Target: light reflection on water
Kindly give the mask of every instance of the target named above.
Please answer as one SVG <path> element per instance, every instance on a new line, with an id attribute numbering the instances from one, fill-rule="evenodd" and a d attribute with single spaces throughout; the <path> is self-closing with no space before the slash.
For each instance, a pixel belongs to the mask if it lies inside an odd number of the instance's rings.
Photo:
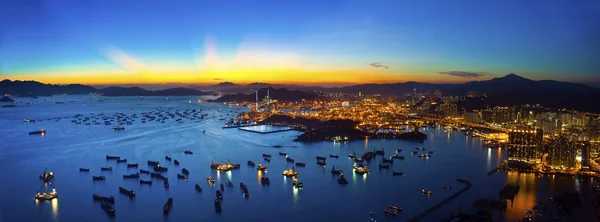
<path id="1" fill-rule="evenodd" d="M 58 198 L 53 198 L 55 199 L 50 200 L 52 210 L 52 214 L 55 219 L 57 219 L 58 213 Z"/>

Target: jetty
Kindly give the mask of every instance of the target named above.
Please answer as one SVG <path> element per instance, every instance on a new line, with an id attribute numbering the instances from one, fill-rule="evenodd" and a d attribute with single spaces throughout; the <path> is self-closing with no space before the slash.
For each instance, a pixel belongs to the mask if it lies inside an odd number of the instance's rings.
<path id="1" fill-rule="evenodd" d="M 460 182 L 466 184 L 466 186 L 452 195 L 450 197 L 446 198 L 435 205 L 429 208 L 425 211 L 410 219 L 409 221 L 411 222 L 415 222 L 420 220 L 427 216 L 429 214 L 440 208 L 445 204 L 457 197 L 471 188 L 472 184 L 471 182 L 461 179 L 456 179 L 457 182 Z"/>

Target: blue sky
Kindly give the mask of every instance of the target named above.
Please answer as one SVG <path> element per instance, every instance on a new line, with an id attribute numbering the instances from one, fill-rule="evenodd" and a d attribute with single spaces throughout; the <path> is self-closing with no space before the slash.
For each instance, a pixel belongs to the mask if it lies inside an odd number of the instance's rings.
<path id="1" fill-rule="evenodd" d="M 446 82 L 460 82 L 493 78 L 513 72 L 532 79 L 553 79 L 578 82 L 600 82 L 600 26 L 600 1 L 583 0 L 579 1 L 531 0 L 481 1 L 470 0 L 436 1 L 373 0 L 281 1 L 254 0 L 234 1 L 94 0 L 5 0 L 0 3 L 0 76 L 13 79 L 40 79 L 51 82 L 78 79 L 83 82 L 98 82 L 99 76 L 111 76 L 124 82 L 178 81 L 207 82 L 213 78 L 244 82 L 267 81 L 336 82 L 345 72 L 354 74 L 341 82 L 411 81 Z M 482 73 L 478 78 L 443 75 L 438 73 L 452 71 Z M 389 69 L 371 67 L 366 65 L 375 62 L 385 64 Z M 325 74 L 337 77 L 326 78 Z"/>

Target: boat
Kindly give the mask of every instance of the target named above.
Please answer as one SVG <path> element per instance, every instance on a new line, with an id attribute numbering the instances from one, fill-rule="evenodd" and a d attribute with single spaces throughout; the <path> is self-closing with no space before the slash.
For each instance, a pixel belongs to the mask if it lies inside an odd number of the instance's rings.
<path id="1" fill-rule="evenodd" d="M 302 162 L 296 162 L 295 164 L 296 166 L 300 166 L 304 167 L 306 164 Z"/>
<path id="2" fill-rule="evenodd" d="M 325 161 L 326 159 L 326 157 L 322 156 L 316 156 L 317 161 L 318 160 L 322 160 Z"/>
<path id="3" fill-rule="evenodd" d="M 240 182 L 240 188 L 243 189 L 247 189 L 247 186 L 242 182 Z"/>
<path id="4" fill-rule="evenodd" d="M 394 209 L 388 208 L 384 210 L 384 213 L 392 216 L 396 216 L 398 211 Z"/>
<path id="5" fill-rule="evenodd" d="M 182 179 L 186 180 L 189 178 L 187 176 L 183 175 L 182 175 L 178 173 L 177 176 L 178 179 Z"/>
<path id="6" fill-rule="evenodd" d="M 272 160 L 270 158 L 264 157 L 264 159 L 266 162 L 270 162 Z"/>
<path id="7" fill-rule="evenodd" d="M 430 190 L 422 189 L 422 193 L 425 195 L 431 195 L 432 193 Z"/>
<path id="8" fill-rule="evenodd" d="M 105 180 L 105 176 L 93 176 L 93 180 L 96 181 L 96 180 L 103 181 Z"/>
<path id="9" fill-rule="evenodd" d="M 375 153 L 377 155 L 382 155 L 382 157 L 385 153 L 384 149 L 380 149 L 382 150 L 376 150 Z"/>
<path id="10" fill-rule="evenodd" d="M 111 129 L 114 131 L 118 131 L 123 130 L 126 128 L 122 126 L 116 126 Z"/>
<path id="11" fill-rule="evenodd" d="M 221 182 L 220 186 L 220 190 L 223 191 L 224 191 L 224 186 Z"/>
<path id="12" fill-rule="evenodd" d="M 173 159 L 171 157 L 167 156 L 165 156 L 165 158 L 167 161 L 171 161 Z"/>
<path id="13" fill-rule="evenodd" d="M 418 153 L 417 151 L 411 151 L 411 155 L 414 155 Z"/>
<path id="14" fill-rule="evenodd" d="M 29 136 L 30 135 L 42 134 L 42 135 L 46 134 L 46 130 L 42 128 L 43 129 L 39 131 L 35 131 L 29 132 Z"/>
<path id="15" fill-rule="evenodd" d="M 248 160 L 248 165 L 254 167 L 255 166 L 255 162 Z"/>
<path id="16" fill-rule="evenodd" d="M 174 164 L 178 166 L 180 163 L 178 160 L 174 160 Z"/>
<path id="17" fill-rule="evenodd" d="M 41 179 L 45 182 L 48 182 L 54 178 L 54 176 L 53 172 L 48 172 L 47 173 L 46 168 L 41 175 L 38 177 Z"/>
<path id="18" fill-rule="evenodd" d="M 336 174 L 340 175 L 344 173 L 343 172 L 342 170 L 336 170 L 335 168 L 335 164 L 332 168 L 331 172 L 332 174 Z"/>
<path id="19" fill-rule="evenodd" d="M 82 172 L 89 172 L 92 171 L 88 168 L 80 168 L 79 171 Z"/>
<path id="20" fill-rule="evenodd" d="M 214 185 L 215 183 L 215 181 L 212 177 L 208 176 L 207 175 L 207 180 L 209 184 Z"/>
<path id="21" fill-rule="evenodd" d="M 399 148 L 397 148 L 396 151 L 398 153 L 403 151 L 403 149 Z"/>
<path id="22" fill-rule="evenodd" d="M 220 200 L 224 199 L 223 198 L 222 192 L 219 190 L 217 190 L 216 193 L 216 198 Z"/>
<path id="23" fill-rule="evenodd" d="M 165 204 L 163 208 L 163 210 L 164 214 L 168 214 L 170 211 L 172 207 L 173 203 L 173 198 L 169 198 Z"/>
<path id="24" fill-rule="evenodd" d="M 125 194 L 132 198 L 135 197 L 135 192 L 132 190 L 128 190 L 122 187 L 119 187 L 120 194 L 121 193 Z"/>
<path id="25" fill-rule="evenodd" d="M 264 154 L 263 152 L 262 156 L 264 157 L 271 158 L 271 155 L 269 154 Z"/>
<path id="26" fill-rule="evenodd" d="M 357 166 L 354 172 L 357 174 L 363 174 L 370 173 L 370 170 L 366 167 L 368 166 L 359 166 L 358 168 Z"/>
<path id="27" fill-rule="evenodd" d="M 279 155 L 282 156 L 287 156 L 287 153 L 281 152 L 279 152 Z"/>
<path id="28" fill-rule="evenodd" d="M 188 150 L 185 150 L 184 153 L 185 154 L 193 155 L 193 152 Z"/>
<path id="29" fill-rule="evenodd" d="M 259 163 L 257 169 L 257 170 L 262 171 L 264 172 L 268 170 L 268 168 L 266 166 L 262 165 Z"/>
<path id="30" fill-rule="evenodd" d="M 338 184 L 348 184 L 348 182 L 344 176 L 345 175 L 341 174 L 340 178 L 337 179 Z"/>
<path id="31" fill-rule="evenodd" d="M 127 168 L 138 168 L 138 164 L 136 163 L 134 164 L 127 164 Z"/>
<path id="32" fill-rule="evenodd" d="M 286 161 L 289 162 L 293 163 L 294 161 L 295 163 L 295 160 L 289 157 L 286 157 Z"/>
<path id="33" fill-rule="evenodd" d="M 101 167 L 101 171 L 112 171 L 112 167 Z"/>
<path id="34" fill-rule="evenodd" d="M 150 174 L 150 171 L 145 170 L 141 169 L 140 168 L 140 173 L 143 174 Z"/>
<path id="35" fill-rule="evenodd" d="M 249 196 L 249 192 L 247 188 L 248 187 L 244 187 L 243 191 L 242 192 L 244 197 L 248 198 Z"/>
<path id="36" fill-rule="evenodd" d="M 404 156 L 400 156 L 399 158 L 400 160 L 404 160 L 406 158 Z"/>
<path id="37" fill-rule="evenodd" d="M 291 169 L 288 169 L 282 172 L 282 175 L 290 177 L 294 177 L 298 175 L 298 174 L 297 170 L 296 172 L 293 166 Z"/>
<path id="38" fill-rule="evenodd" d="M 45 192 L 41 193 L 38 191 L 35 197 L 36 199 L 41 200 L 51 200 L 58 197 L 58 195 L 54 187 L 52 190 L 52 192 L 48 193 Z"/>
<path id="39" fill-rule="evenodd" d="M 189 175 L 189 172 L 186 168 L 182 168 L 182 173 L 187 175 L 188 173 Z"/>
<path id="40" fill-rule="evenodd" d="M 215 169 L 221 171 L 228 171 L 234 169 L 238 169 L 240 168 L 240 164 L 232 164 L 231 162 L 220 164 L 216 164 L 213 159 L 213 161 L 211 163 L 211 169 Z"/>
<path id="41" fill-rule="evenodd" d="M 380 161 L 379 168 L 382 169 L 382 168 L 385 169 L 389 169 L 390 166 L 386 164 L 382 164 Z"/>
<path id="42" fill-rule="evenodd" d="M 117 163 L 126 163 L 127 161 L 127 159 L 117 159 L 117 161 L 116 159 Z"/>
<path id="43" fill-rule="evenodd" d="M 195 187 L 196 191 L 201 192 L 202 192 L 202 189 L 199 184 L 196 184 Z"/>
<path id="44" fill-rule="evenodd" d="M 390 159 L 382 158 L 382 162 L 385 163 L 389 163 L 393 164 L 393 159 Z"/>
<path id="45" fill-rule="evenodd" d="M 93 199 L 96 200 L 105 202 L 114 203 L 115 199 L 113 196 L 109 197 L 106 197 L 95 194 L 93 194 Z"/>
<path id="46" fill-rule="evenodd" d="M 431 155 L 427 153 L 425 154 L 419 154 L 418 157 L 421 158 L 429 158 Z"/>
<path id="47" fill-rule="evenodd" d="M 433 151 L 429 151 L 429 154 L 433 154 L 435 152 Z"/>
<path id="48" fill-rule="evenodd" d="M 151 178 L 155 178 L 165 180 L 168 179 L 159 173 L 156 173 L 152 172 L 150 174 Z"/>
<path id="49" fill-rule="evenodd" d="M 442 188 L 445 190 L 451 190 L 451 186 L 449 185 L 442 185 Z"/>
<path id="50" fill-rule="evenodd" d="M 154 171 L 157 172 L 164 172 L 168 171 L 168 168 L 167 167 L 157 166 L 158 167 L 154 167 Z"/>
<path id="51" fill-rule="evenodd" d="M 268 177 L 262 177 L 261 180 L 261 184 L 265 185 L 269 185 L 270 183 L 270 181 Z"/>
<path id="52" fill-rule="evenodd" d="M 330 158 L 339 158 L 339 156 L 337 155 L 330 154 L 330 156 L 329 154 Z"/>
<path id="53" fill-rule="evenodd" d="M 134 178 L 140 178 L 140 174 L 138 173 L 134 173 L 136 174 L 123 175 L 124 180 L 125 179 Z"/>
<path id="54" fill-rule="evenodd" d="M 406 174 L 403 172 L 393 172 L 393 176 L 403 176 Z"/>
<path id="55" fill-rule="evenodd" d="M 214 200 L 215 210 L 218 213 L 222 212 L 221 211 L 221 206 L 220 202 L 221 202 L 219 198 L 217 198 Z"/>
<path id="56" fill-rule="evenodd" d="M 293 183 L 294 188 L 298 189 L 303 188 L 303 182 L 298 181 L 300 180 L 295 179 L 294 178 Z"/>
<path id="57" fill-rule="evenodd" d="M 397 211 L 402 211 L 402 208 L 396 205 L 393 204 L 391 205 L 387 208 L 392 209 L 393 209 Z"/>
<path id="58" fill-rule="evenodd" d="M 140 184 L 145 184 L 152 185 L 152 181 L 150 180 L 140 180 Z"/>
<path id="59" fill-rule="evenodd" d="M 165 178 L 163 184 L 164 182 L 164 187 L 167 188 L 169 188 L 169 183 L 167 178 Z"/>
<path id="60" fill-rule="evenodd" d="M 154 167 L 159 166 L 160 166 L 159 162 L 157 161 L 153 161 L 149 160 L 147 161 L 148 165 L 152 166 L 156 166 Z"/>
<path id="61" fill-rule="evenodd" d="M 105 212 L 111 216 L 114 216 L 115 214 L 115 208 L 110 204 L 106 202 L 102 202 L 104 203 L 101 203 L 101 207 Z"/>
<path id="62" fill-rule="evenodd" d="M 348 154 L 348 157 L 352 159 L 353 159 L 357 156 L 354 154 Z"/>

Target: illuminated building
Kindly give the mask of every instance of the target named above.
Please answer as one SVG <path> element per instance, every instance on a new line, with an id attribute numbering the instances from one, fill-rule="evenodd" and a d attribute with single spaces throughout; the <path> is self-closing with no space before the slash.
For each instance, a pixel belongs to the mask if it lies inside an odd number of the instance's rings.
<path id="1" fill-rule="evenodd" d="M 577 142 L 578 146 L 581 147 L 581 164 L 582 168 L 588 168 L 590 167 L 591 155 L 590 157 L 591 151 L 591 144 L 588 142 Z"/>
<path id="2" fill-rule="evenodd" d="M 516 129 L 509 132 L 508 141 L 507 148 L 508 146 L 508 161 L 512 160 L 521 162 L 536 163 L 541 162 L 542 150 L 543 134 L 542 130 L 538 129 Z"/>
<path id="3" fill-rule="evenodd" d="M 463 119 L 468 122 L 475 123 L 480 123 L 481 121 L 480 115 L 478 113 L 474 112 L 464 112 L 463 115 Z"/>
<path id="4" fill-rule="evenodd" d="M 561 121 L 557 119 L 545 118 L 546 119 L 541 119 L 536 121 L 536 125 L 544 132 L 544 136 L 554 136 L 560 134 L 562 131 L 562 123 Z"/>
<path id="5" fill-rule="evenodd" d="M 514 108 L 510 107 L 494 107 L 492 108 L 488 108 L 482 111 L 482 118 L 484 122 L 491 123 L 501 124 L 503 123 L 514 122 L 515 118 L 515 112 Z"/>
<path id="6" fill-rule="evenodd" d="M 571 169 L 576 167 L 577 152 L 579 148 L 576 143 L 564 138 L 557 138 L 559 139 L 554 139 L 549 142 L 546 146 L 548 150 L 548 155 L 547 160 L 549 165 L 554 168 Z"/>

